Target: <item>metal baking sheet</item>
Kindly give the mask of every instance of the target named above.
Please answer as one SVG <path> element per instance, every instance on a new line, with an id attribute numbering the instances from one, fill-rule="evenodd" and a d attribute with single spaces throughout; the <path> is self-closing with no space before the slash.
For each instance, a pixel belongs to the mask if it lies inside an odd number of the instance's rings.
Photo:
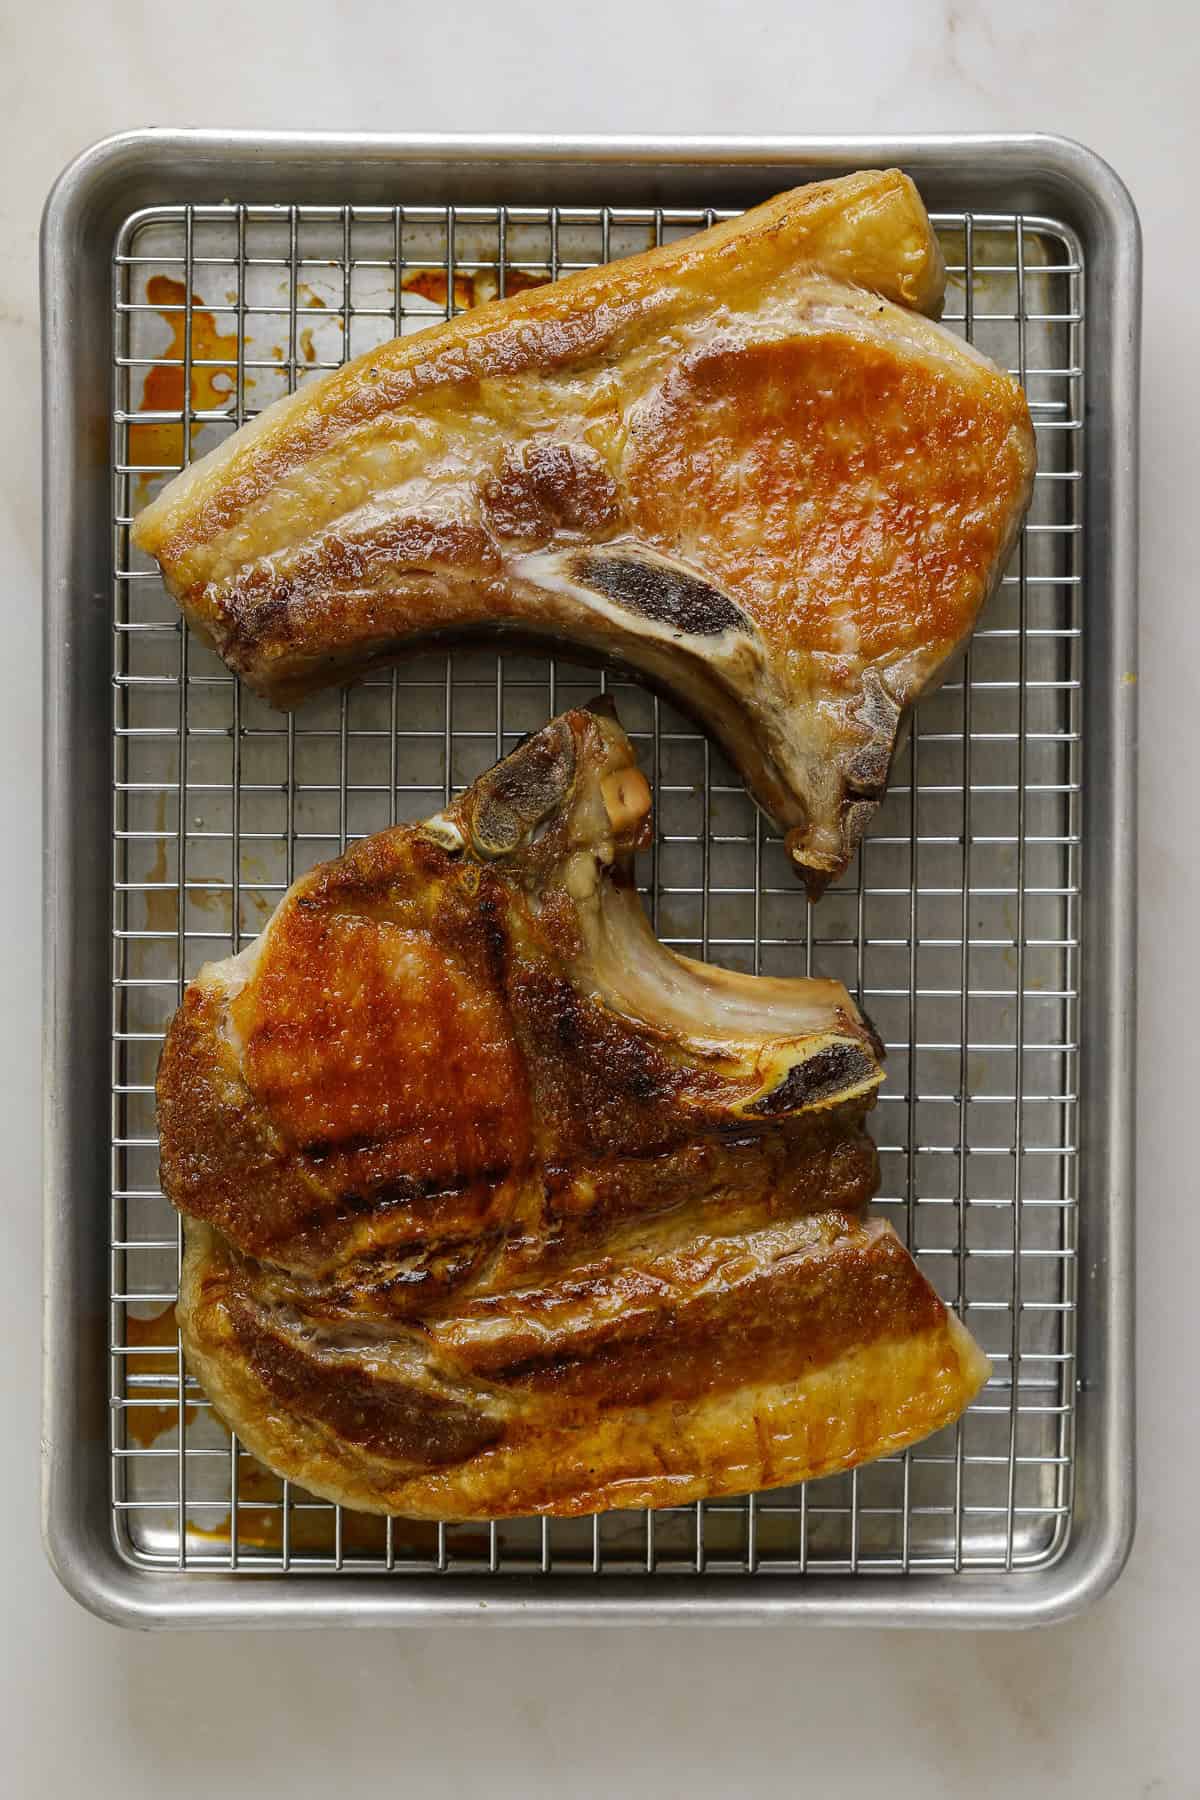
<path id="1" fill-rule="evenodd" d="M 1137 229 L 1127 197 L 1103 163 L 1060 139 L 646 144 L 264 138 L 146 133 L 100 145 L 69 170 L 51 198 L 45 226 L 48 776 L 46 1528 L 51 1557 L 70 1589 L 101 1613 L 135 1623 L 330 1622 L 336 1620 L 794 1618 L 1016 1623 L 1071 1611 L 1116 1576 L 1132 1534 L 1131 1287 L 1132 725 Z M 363 1519 L 276 1480 L 230 1439 L 184 1366 L 173 1322 L 179 1223 L 158 1190 L 152 1082 L 163 1027 L 192 974 L 252 938 L 294 875 L 372 829 L 432 811 L 531 728 L 606 682 L 566 660 L 478 648 L 425 655 L 284 718 L 247 693 L 181 626 L 154 570 L 130 549 L 129 518 L 171 474 L 281 393 L 398 332 L 417 331 L 463 307 L 691 231 L 804 178 L 882 161 L 908 167 L 931 205 L 951 270 L 946 319 L 1026 384 L 1040 446 L 1036 496 L 1017 554 L 961 668 L 924 704 L 863 854 L 837 889 L 811 909 L 733 773 L 693 725 L 630 681 L 606 679 L 656 792 L 657 840 L 640 873 L 658 933 L 677 948 L 751 971 L 834 974 L 856 991 L 887 1042 L 889 1077 L 873 1122 L 884 1169 L 879 1205 L 993 1357 L 994 1378 L 959 1425 L 896 1457 L 805 1487 L 651 1513 L 442 1527 Z"/>

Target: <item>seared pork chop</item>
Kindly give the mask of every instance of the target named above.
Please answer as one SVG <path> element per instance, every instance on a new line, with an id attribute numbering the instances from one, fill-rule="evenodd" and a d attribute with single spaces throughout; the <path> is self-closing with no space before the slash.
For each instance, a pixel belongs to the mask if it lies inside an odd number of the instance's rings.
<path id="1" fill-rule="evenodd" d="M 524 743 L 435 819 L 378 833 L 295 883 L 253 946 L 200 972 L 168 1031 L 158 1081 L 163 1189 L 187 1220 L 179 1316 L 189 1365 L 248 1448 L 279 1473 L 357 1509 L 450 1519 L 665 1504 L 794 1482 L 897 1450 L 957 1416 L 987 1376 L 987 1361 L 885 1223 L 865 1216 L 878 1168 L 863 1122 L 882 1074 L 878 1040 L 838 982 L 742 976 L 676 956 L 654 939 L 632 879 L 633 851 L 647 840 L 650 794 L 616 718 L 591 709 L 565 714 Z"/>
<path id="2" fill-rule="evenodd" d="M 969 634 L 1010 553 L 1031 492 L 1035 456 L 1028 410 L 1019 385 L 926 314 L 939 311 L 945 275 L 935 238 L 912 182 L 891 170 L 806 186 L 697 236 L 531 291 L 372 351 L 277 403 L 168 485 L 133 528 L 191 623 L 256 691 L 283 707 L 420 641 L 487 629 L 570 646 L 628 663 L 679 700 L 718 735 L 815 895 L 846 866 L 884 789 L 903 716 Z"/>

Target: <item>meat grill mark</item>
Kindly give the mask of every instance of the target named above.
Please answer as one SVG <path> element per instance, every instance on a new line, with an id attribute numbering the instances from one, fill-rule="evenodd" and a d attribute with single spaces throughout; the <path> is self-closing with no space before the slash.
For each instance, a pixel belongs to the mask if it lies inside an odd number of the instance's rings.
<path id="1" fill-rule="evenodd" d="M 321 1274 L 309 1276 L 265 1258 L 241 1256 L 242 1266 L 255 1269 L 279 1299 L 311 1317 L 401 1318 L 480 1289 L 481 1272 L 496 1292 L 551 1275 L 569 1260 L 602 1252 L 616 1230 L 641 1228 L 643 1221 L 691 1213 L 701 1230 L 731 1228 L 728 1182 L 737 1176 L 738 1203 L 747 1218 L 762 1223 L 860 1206 L 875 1186 L 877 1165 L 874 1146 L 845 1114 L 822 1115 L 816 1127 L 799 1120 L 769 1137 L 725 1134 L 641 1156 L 613 1154 L 526 1170 L 515 1209 L 500 1216 L 481 1201 L 449 1215 L 433 1207 L 419 1208 L 380 1240 L 333 1248 Z M 388 1208 L 380 1204 L 370 1215 L 385 1222 Z M 502 1257 L 508 1274 L 497 1283 L 497 1264 Z"/>
<path id="2" fill-rule="evenodd" d="M 621 1313 L 589 1323 L 587 1307 L 594 1294 L 603 1299 L 607 1284 L 602 1273 L 572 1296 L 579 1318 L 563 1327 L 549 1326 L 536 1350 L 520 1316 L 514 1312 L 510 1332 L 476 1343 L 456 1331 L 451 1340 L 455 1352 L 472 1373 L 496 1385 L 599 1398 L 603 1405 L 640 1405 L 666 1396 L 677 1401 L 736 1387 L 752 1374 L 763 1380 L 799 1366 L 819 1367 L 847 1352 L 937 1326 L 945 1309 L 896 1238 L 881 1237 L 863 1249 L 860 1224 L 846 1215 L 842 1242 L 790 1254 L 742 1279 L 723 1283 L 716 1292 L 688 1293 L 673 1309 L 654 1303 L 652 1283 L 616 1273 L 612 1285 L 629 1288 Z"/>
<path id="3" fill-rule="evenodd" d="M 694 636 L 704 637 L 734 631 L 749 635 L 752 628 L 742 611 L 724 594 L 699 577 L 633 551 L 612 552 L 588 551 L 571 558 L 572 575 L 579 585 L 589 587 L 634 614 Z"/>

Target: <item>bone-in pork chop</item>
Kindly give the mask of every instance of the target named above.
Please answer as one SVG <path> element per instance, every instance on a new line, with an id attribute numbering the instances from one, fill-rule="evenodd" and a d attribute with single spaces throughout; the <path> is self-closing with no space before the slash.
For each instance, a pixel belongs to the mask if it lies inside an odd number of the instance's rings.
<path id="1" fill-rule="evenodd" d="M 878 1173 L 864 1119 L 883 1071 L 874 1034 L 838 982 L 741 976 L 674 955 L 653 937 L 632 878 L 632 855 L 648 834 L 649 791 L 615 717 L 591 709 L 566 714 L 524 743 L 435 819 L 382 832 L 295 882 L 255 945 L 200 972 L 170 1027 L 157 1080 L 164 1190 L 187 1220 L 180 1320 L 189 1365 L 248 1448 L 280 1474 L 358 1509 L 449 1519 L 664 1504 L 794 1482 L 900 1449 L 957 1416 L 987 1376 L 987 1361 L 885 1223 L 865 1215 Z"/>
<path id="2" fill-rule="evenodd" d="M 1028 410 L 1018 384 L 926 314 L 941 308 L 943 260 L 913 184 L 893 170 L 804 187 L 706 232 L 518 296 L 372 351 L 278 402 L 173 482 L 136 520 L 135 541 L 155 557 L 187 618 L 254 689 L 284 707 L 415 642 L 482 630 L 519 634 L 624 661 L 681 701 L 721 739 L 815 896 L 847 864 L 883 791 L 904 714 L 968 636 L 1011 551 L 1031 490 L 1035 455 Z"/>

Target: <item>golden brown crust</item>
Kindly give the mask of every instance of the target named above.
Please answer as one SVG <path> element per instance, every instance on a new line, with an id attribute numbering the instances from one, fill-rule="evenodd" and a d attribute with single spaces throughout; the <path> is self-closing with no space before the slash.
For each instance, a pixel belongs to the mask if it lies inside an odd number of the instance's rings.
<path id="1" fill-rule="evenodd" d="M 836 658 L 845 686 L 858 684 L 862 662 L 891 661 L 917 647 L 934 659 L 969 633 L 1028 472 L 1028 409 L 1019 387 L 995 370 L 972 371 L 970 381 L 959 380 L 886 344 L 858 341 L 835 329 L 780 343 L 716 346 L 681 361 L 635 420 L 626 468 L 632 528 L 644 541 L 671 551 L 681 547 L 785 650 L 795 645 Z M 697 521 L 712 522 L 699 543 Z"/>
<path id="2" fill-rule="evenodd" d="M 355 1507 L 441 1517 L 560 1511 L 793 1480 L 909 1439 L 964 1405 L 986 1368 L 888 1227 L 862 1220 L 878 1171 L 863 1121 L 880 1074 L 878 1041 L 837 983 L 742 978 L 676 958 L 653 941 L 627 878 L 648 802 L 628 742 L 610 717 L 574 712 L 528 741 L 436 820 L 379 834 L 296 882 L 254 948 L 202 972 L 169 1029 L 158 1080 L 163 1189 L 187 1217 L 187 1252 L 179 1315 L 189 1360 L 227 1420 L 272 1468 Z M 838 1397 L 837 1422 L 812 1410 Z"/>
<path id="3" fill-rule="evenodd" d="M 561 444 L 536 440 L 504 450 L 496 475 L 483 486 L 483 511 L 492 536 L 523 550 L 542 547 L 564 533 L 599 541 L 614 534 L 621 522 L 620 492 L 601 457 L 587 444 Z"/>
<path id="4" fill-rule="evenodd" d="M 662 1376 L 649 1356 L 624 1400 L 604 1392 L 608 1372 L 598 1367 L 555 1388 L 429 1379 L 414 1388 L 401 1365 L 364 1378 L 362 1360 L 295 1348 L 262 1315 L 230 1303 L 204 1237 L 190 1233 L 181 1316 L 189 1365 L 252 1453 L 309 1490 L 364 1511 L 440 1519 L 472 1519 L 545 1512 L 567 1517 L 608 1507 L 669 1505 L 798 1482 L 899 1450 L 952 1420 L 986 1377 L 987 1363 L 957 1320 L 935 1301 L 893 1314 L 896 1293 L 871 1281 L 874 1271 L 904 1264 L 929 1294 L 888 1227 L 860 1228 L 843 1255 L 857 1275 L 858 1331 L 881 1319 L 897 1318 L 897 1328 L 866 1336 L 832 1355 L 790 1356 L 782 1333 L 770 1344 L 769 1366 L 730 1369 L 711 1356 L 684 1377 L 676 1356 Z M 755 1325 L 770 1339 L 770 1316 L 757 1315 Z"/>
<path id="5" fill-rule="evenodd" d="M 664 318 L 706 306 L 714 284 L 752 291 L 782 263 L 821 269 L 833 278 L 861 284 L 896 303 L 939 312 L 945 271 L 916 190 L 900 171 L 866 172 L 792 191 L 702 235 L 514 295 L 414 339 L 405 337 L 366 353 L 324 381 L 270 410 L 221 461 L 227 477 L 214 486 L 189 477 L 142 512 L 138 542 L 168 566 L 227 529 L 257 500 L 335 440 L 442 388 L 452 387 L 470 401 L 476 384 L 618 358 L 636 332 L 657 329 Z M 180 503 L 199 487 L 204 499 L 195 511 Z"/>

